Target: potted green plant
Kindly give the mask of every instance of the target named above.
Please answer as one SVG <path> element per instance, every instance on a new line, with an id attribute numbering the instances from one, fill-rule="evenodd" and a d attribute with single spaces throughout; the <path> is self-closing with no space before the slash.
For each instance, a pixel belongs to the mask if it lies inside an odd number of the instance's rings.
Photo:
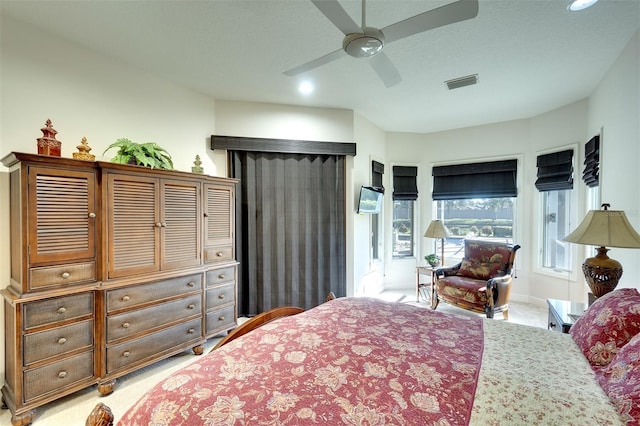
<path id="1" fill-rule="evenodd" d="M 438 256 L 435 254 L 433 253 L 425 256 L 425 260 L 433 267 L 435 267 L 439 265 L 440 260 Z"/>
<path id="2" fill-rule="evenodd" d="M 171 156 L 165 149 L 153 142 L 143 143 L 137 143 L 125 138 L 121 138 L 112 144 L 104 151 L 103 155 L 109 150 L 113 148 L 118 148 L 118 151 L 111 161 L 116 163 L 140 165 L 152 168 L 173 169 L 173 164 Z"/>

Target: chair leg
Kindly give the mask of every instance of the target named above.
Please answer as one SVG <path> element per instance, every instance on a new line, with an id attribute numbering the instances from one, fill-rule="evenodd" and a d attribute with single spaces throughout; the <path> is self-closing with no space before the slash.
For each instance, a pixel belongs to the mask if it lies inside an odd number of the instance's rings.
<path id="1" fill-rule="evenodd" d="M 509 317 L 508 313 L 508 309 L 504 309 L 502 312 L 503 316 L 503 319 L 506 321 L 508 321 Z"/>
<path id="2" fill-rule="evenodd" d="M 439 303 L 439 300 L 435 294 L 432 297 L 431 304 L 431 308 L 435 311 Z"/>
<path id="3" fill-rule="evenodd" d="M 485 309 L 486 317 L 489 319 L 493 319 L 494 317 L 494 307 L 489 305 L 485 307 Z"/>

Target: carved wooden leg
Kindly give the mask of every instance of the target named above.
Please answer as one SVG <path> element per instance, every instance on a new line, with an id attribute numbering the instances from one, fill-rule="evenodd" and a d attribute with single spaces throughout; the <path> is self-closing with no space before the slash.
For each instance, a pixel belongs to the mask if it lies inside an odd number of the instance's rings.
<path id="1" fill-rule="evenodd" d="M 85 426 L 112 426 L 114 421 L 114 417 L 110 408 L 102 403 L 98 403 L 94 408 L 88 417 L 86 421 Z"/>
<path id="2" fill-rule="evenodd" d="M 204 351 L 204 345 L 199 345 L 192 348 L 192 349 L 195 355 L 202 355 Z"/>
<path id="3" fill-rule="evenodd" d="M 18 414 L 14 414 L 11 419 L 12 426 L 26 426 L 31 425 L 34 419 L 35 415 L 35 410 L 30 410 L 23 413 Z"/>
<path id="4" fill-rule="evenodd" d="M 115 386 L 116 380 L 110 380 L 110 381 L 98 384 L 98 391 L 99 391 L 101 395 L 105 396 L 111 394 L 113 391 Z"/>
<path id="5" fill-rule="evenodd" d="M 2 396 L 1 400 L 2 406 L 1 404 L 1 408 L 6 410 L 7 409 L 9 408 L 5 401 L 4 396 Z"/>

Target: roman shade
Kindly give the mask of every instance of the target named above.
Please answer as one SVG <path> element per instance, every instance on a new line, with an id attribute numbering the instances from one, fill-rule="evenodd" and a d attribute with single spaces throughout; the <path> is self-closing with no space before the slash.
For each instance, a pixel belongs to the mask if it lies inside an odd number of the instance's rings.
<path id="1" fill-rule="evenodd" d="M 540 191 L 565 190 L 573 188 L 573 149 L 561 151 L 537 156 L 537 179 L 535 183 L 536 188 Z"/>
<path id="2" fill-rule="evenodd" d="M 599 137 L 597 134 L 585 144 L 585 152 L 584 169 L 582 177 L 583 180 L 588 187 L 597 187 L 599 184 L 599 156 L 600 152 L 599 145 Z"/>
<path id="3" fill-rule="evenodd" d="M 492 198 L 517 197 L 517 159 L 500 161 L 462 164 L 433 167 L 432 173 L 433 177 L 433 200 L 471 199 L 476 198 Z"/>
<path id="4" fill-rule="evenodd" d="M 383 187 L 384 164 L 374 161 L 372 161 L 372 186 L 377 187 Z"/>
<path id="5" fill-rule="evenodd" d="M 418 198 L 417 179 L 417 167 L 407 166 L 393 166 L 393 200 L 415 200 Z"/>

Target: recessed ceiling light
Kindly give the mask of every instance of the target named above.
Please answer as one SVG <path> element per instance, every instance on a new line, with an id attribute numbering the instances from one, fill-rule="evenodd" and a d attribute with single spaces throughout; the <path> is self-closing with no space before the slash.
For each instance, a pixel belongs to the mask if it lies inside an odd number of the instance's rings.
<path id="1" fill-rule="evenodd" d="M 308 95 L 312 93 L 314 90 L 314 86 L 311 82 L 307 81 L 304 81 L 299 84 L 298 89 L 300 93 L 304 95 Z"/>
<path id="2" fill-rule="evenodd" d="M 568 10 L 575 11 L 579 11 L 587 8 L 591 6 L 597 2 L 599 0 L 575 0 L 568 6 Z"/>

